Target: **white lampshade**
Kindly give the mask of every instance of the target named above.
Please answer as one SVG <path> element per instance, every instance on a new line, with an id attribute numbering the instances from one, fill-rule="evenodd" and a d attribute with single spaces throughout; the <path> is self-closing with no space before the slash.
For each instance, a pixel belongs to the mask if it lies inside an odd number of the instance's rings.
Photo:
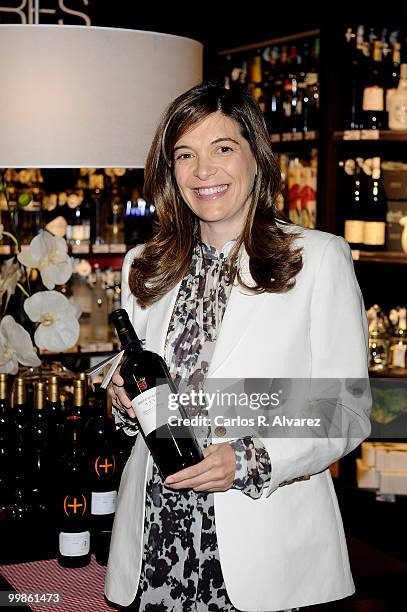
<path id="1" fill-rule="evenodd" d="M 166 107 L 176 96 L 202 81 L 202 44 L 187 38 L 164 34 L 135 30 L 97 27 L 40 25 L 0 25 L 0 167 L 143 167 L 159 118 Z"/>

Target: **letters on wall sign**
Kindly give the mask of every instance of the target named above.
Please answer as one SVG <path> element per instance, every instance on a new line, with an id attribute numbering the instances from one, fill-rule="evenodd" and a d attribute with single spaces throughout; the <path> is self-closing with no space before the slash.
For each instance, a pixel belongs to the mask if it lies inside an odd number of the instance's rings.
<path id="1" fill-rule="evenodd" d="M 91 19 L 89 15 L 80 10 L 74 10 L 89 5 L 90 0 L 43 0 L 42 4 L 39 9 L 40 17 L 40 23 L 48 23 L 78 25 L 91 25 Z M 14 1 L 0 0 L 0 23 L 27 24 L 34 24 L 34 0 L 26 0 Z"/>

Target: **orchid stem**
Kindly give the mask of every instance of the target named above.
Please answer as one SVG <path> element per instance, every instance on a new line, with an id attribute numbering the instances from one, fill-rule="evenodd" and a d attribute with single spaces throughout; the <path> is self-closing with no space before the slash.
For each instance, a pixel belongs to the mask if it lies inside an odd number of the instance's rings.
<path id="1" fill-rule="evenodd" d="M 17 282 L 16 286 L 21 290 L 24 295 L 28 298 L 31 296 L 29 294 L 22 285 L 18 282 Z"/>
<path id="2" fill-rule="evenodd" d="M 11 233 L 7 231 L 3 231 L 3 236 L 5 236 L 11 239 L 15 244 L 19 249 L 19 245 L 18 241 L 15 236 Z"/>

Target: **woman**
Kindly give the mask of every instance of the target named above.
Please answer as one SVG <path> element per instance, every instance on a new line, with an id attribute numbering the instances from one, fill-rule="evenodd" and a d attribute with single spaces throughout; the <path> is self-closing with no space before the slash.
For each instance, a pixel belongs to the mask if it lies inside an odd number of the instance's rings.
<path id="1" fill-rule="evenodd" d="M 172 374 L 190 388 L 215 379 L 323 379 L 348 377 L 367 381 L 367 328 L 363 302 L 354 272 L 349 248 L 343 239 L 317 230 L 305 230 L 290 224 L 274 205 L 280 188 L 279 174 L 261 112 L 249 95 L 205 83 L 183 94 L 170 105 L 159 126 L 148 157 L 145 174 L 145 197 L 156 204 L 159 224 L 152 241 L 127 253 L 123 268 L 122 301 L 146 347 L 164 356 Z M 110 388 L 116 419 L 136 441 L 122 477 L 106 581 L 106 595 L 112 602 L 146 611 L 230 610 L 263 611 L 290 609 L 346 597 L 354 591 L 340 514 L 328 466 L 357 446 L 370 433 L 368 384 L 358 398 L 351 392 L 337 404 L 345 435 L 312 437 L 235 436 L 227 426 L 201 430 L 204 460 L 162 481 L 143 440 L 129 418 L 135 416 L 118 370 Z"/>

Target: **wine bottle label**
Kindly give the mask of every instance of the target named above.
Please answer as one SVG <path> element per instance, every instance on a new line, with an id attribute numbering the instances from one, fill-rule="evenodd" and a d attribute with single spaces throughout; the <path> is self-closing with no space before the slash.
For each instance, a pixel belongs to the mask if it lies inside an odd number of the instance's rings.
<path id="1" fill-rule="evenodd" d="M 116 507 L 117 493 L 114 489 L 114 491 L 102 492 L 92 492 L 91 501 L 91 515 L 107 515 L 115 513 Z"/>
<path id="2" fill-rule="evenodd" d="M 360 220 L 345 220 L 345 238 L 349 243 L 354 244 L 359 244 L 363 243 L 364 237 L 364 222 Z"/>
<path id="3" fill-rule="evenodd" d="M 86 241 L 90 239 L 90 224 L 85 222 L 84 222 L 80 225 L 73 225 L 71 231 L 71 239 L 77 241 Z"/>
<path id="4" fill-rule="evenodd" d="M 70 557 L 81 556 L 88 554 L 90 549 L 90 531 L 83 531 L 85 532 L 72 533 L 60 532 L 59 537 L 59 550 L 61 555 Z"/>
<path id="5" fill-rule="evenodd" d="M 146 436 L 156 429 L 168 423 L 168 419 L 170 415 L 168 397 L 171 393 L 169 385 L 161 385 L 146 390 L 132 400 L 132 407 L 134 408 L 136 416 L 145 435 Z"/>
<path id="6" fill-rule="evenodd" d="M 395 101 L 394 98 L 392 101 L 389 119 L 389 127 L 392 129 L 407 129 L 407 97 L 405 100 L 399 100 Z"/>
<path id="7" fill-rule="evenodd" d="M 374 86 L 372 87 L 365 87 L 363 94 L 363 111 L 384 111 L 384 89 L 378 86 Z"/>
<path id="8" fill-rule="evenodd" d="M 392 365 L 395 367 L 405 368 L 406 366 L 406 352 L 407 346 L 398 344 L 393 347 L 392 348 Z"/>
<path id="9" fill-rule="evenodd" d="M 365 222 L 364 229 L 363 244 L 375 246 L 373 245 L 381 246 L 385 244 L 385 222 Z"/>

